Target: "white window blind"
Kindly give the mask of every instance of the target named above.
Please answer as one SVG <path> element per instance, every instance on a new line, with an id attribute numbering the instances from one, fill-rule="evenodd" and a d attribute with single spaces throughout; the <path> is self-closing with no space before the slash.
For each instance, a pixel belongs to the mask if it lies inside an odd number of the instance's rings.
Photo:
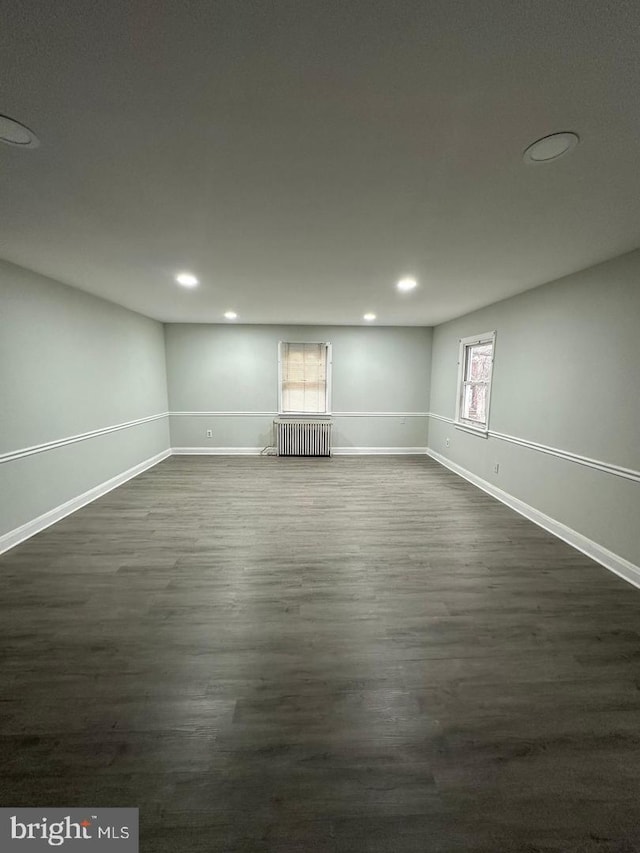
<path id="1" fill-rule="evenodd" d="M 280 349 L 281 413 L 326 414 L 329 410 L 328 390 L 329 374 L 329 345 L 325 343 L 295 343 L 281 342 Z"/>

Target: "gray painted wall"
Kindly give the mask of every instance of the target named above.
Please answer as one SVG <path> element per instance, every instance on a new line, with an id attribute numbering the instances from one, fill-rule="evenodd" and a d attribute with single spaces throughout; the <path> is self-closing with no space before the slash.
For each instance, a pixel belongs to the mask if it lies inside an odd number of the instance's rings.
<path id="1" fill-rule="evenodd" d="M 333 385 L 332 406 L 334 412 L 428 412 L 431 341 L 431 330 L 422 328 L 364 327 L 318 327 L 170 324 L 165 327 L 170 411 L 175 412 L 264 412 L 263 416 L 206 417 L 184 416 L 170 418 L 172 447 L 263 447 L 271 443 L 273 414 L 277 410 L 277 346 L 279 341 L 330 341 L 333 349 Z M 335 414 L 334 444 L 341 447 L 426 447 L 427 421 L 426 417 L 352 417 Z M 213 429 L 213 438 L 206 438 L 206 429 Z"/>
<path id="2" fill-rule="evenodd" d="M 0 262 L 0 452 L 2 454 L 167 411 L 163 325 L 110 303 L 5 262 Z M 164 450 L 169 447 L 167 418 L 158 420 L 0 464 L 0 535 L 16 528 Z"/>
<path id="3" fill-rule="evenodd" d="M 631 469 L 640 470 L 640 252 L 634 252 L 436 327 L 433 342 L 430 411 L 453 419 L 455 412 L 459 338 L 495 329 L 497 333 L 489 429 Z M 487 439 L 464 432 L 445 422 L 430 420 L 429 447 L 440 454 L 633 563 L 640 566 L 640 484 L 491 437 Z M 493 474 L 493 463 L 499 462 L 499 474 Z"/>

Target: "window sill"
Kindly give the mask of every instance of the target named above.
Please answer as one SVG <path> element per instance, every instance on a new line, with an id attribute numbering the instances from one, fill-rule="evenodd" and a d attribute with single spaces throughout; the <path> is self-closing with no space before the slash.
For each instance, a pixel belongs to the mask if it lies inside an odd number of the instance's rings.
<path id="1" fill-rule="evenodd" d="M 464 432 L 478 436 L 487 439 L 489 432 L 487 427 L 476 427 L 469 424 L 458 422 L 454 422 L 454 426 L 455 428 Z"/>
<path id="2" fill-rule="evenodd" d="M 276 417 L 283 420 L 292 419 L 328 419 L 332 418 L 332 413 L 320 413 L 298 412 L 279 412 Z"/>

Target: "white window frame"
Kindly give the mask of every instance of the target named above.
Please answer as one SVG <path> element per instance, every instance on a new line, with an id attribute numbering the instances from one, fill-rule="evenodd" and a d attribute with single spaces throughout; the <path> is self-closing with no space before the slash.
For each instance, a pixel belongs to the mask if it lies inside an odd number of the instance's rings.
<path id="1" fill-rule="evenodd" d="M 495 358 L 495 352 L 496 330 L 480 334 L 459 339 L 458 373 L 455 420 L 455 426 L 460 429 L 487 437 L 489 432 L 490 407 L 493 378 L 493 370 Z M 486 422 L 482 423 L 468 419 L 462 418 L 461 414 L 465 383 L 464 376 L 467 350 L 471 345 L 492 344 L 492 351 L 491 368 L 488 382 L 486 404 Z"/>
<path id="2" fill-rule="evenodd" d="M 327 417 L 332 414 L 331 407 L 332 377 L 332 347 L 331 343 L 323 341 L 279 341 L 278 346 L 278 412 L 280 417 Z M 326 363 L 325 412 L 312 413 L 308 412 L 303 412 L 283 411 L 283 398 L 282 391 L 283 387 L 282 356 L 284 344 L 295 344 L 293 345 L 311 344 L 325 346 Z"/>

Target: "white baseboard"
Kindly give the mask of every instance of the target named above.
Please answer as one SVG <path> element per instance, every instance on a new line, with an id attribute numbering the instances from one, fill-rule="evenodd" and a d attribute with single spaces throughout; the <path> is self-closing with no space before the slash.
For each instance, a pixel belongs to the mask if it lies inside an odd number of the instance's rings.
<path id="1" fill-rule="evenodd" d="M 356 447 L 345 446 L 347 447 L 332 447 L 332 455 L 424 455 L 427 451 L 427 447 L 378 447 L 374 446 Z"/>
<path id="2" fill-rule="evenodd" d="M 578 532 L 538 510 L 453 462 L 435 451 L 427 449 L 427 455 L 531 521 L 567 543 L 587 556 L 640 589 L 640 567 L 602 546 Z"/>
<path id="3" fill-rule="evenodd" d="M 259 456 L 264 448 L 262 447 L 175 447 L 170 451 L 174 455 L 212 455 L 235 456 Z"/>
<path id="4" fill-rule="evenodd" d="M 171 455 L 171 450 L 166 450 L 142 462 L 72 499 L 47 512 L 0 537 L 0 555 L 91 502 L 97 499 L 148 469 L 154 466 Z"/>

